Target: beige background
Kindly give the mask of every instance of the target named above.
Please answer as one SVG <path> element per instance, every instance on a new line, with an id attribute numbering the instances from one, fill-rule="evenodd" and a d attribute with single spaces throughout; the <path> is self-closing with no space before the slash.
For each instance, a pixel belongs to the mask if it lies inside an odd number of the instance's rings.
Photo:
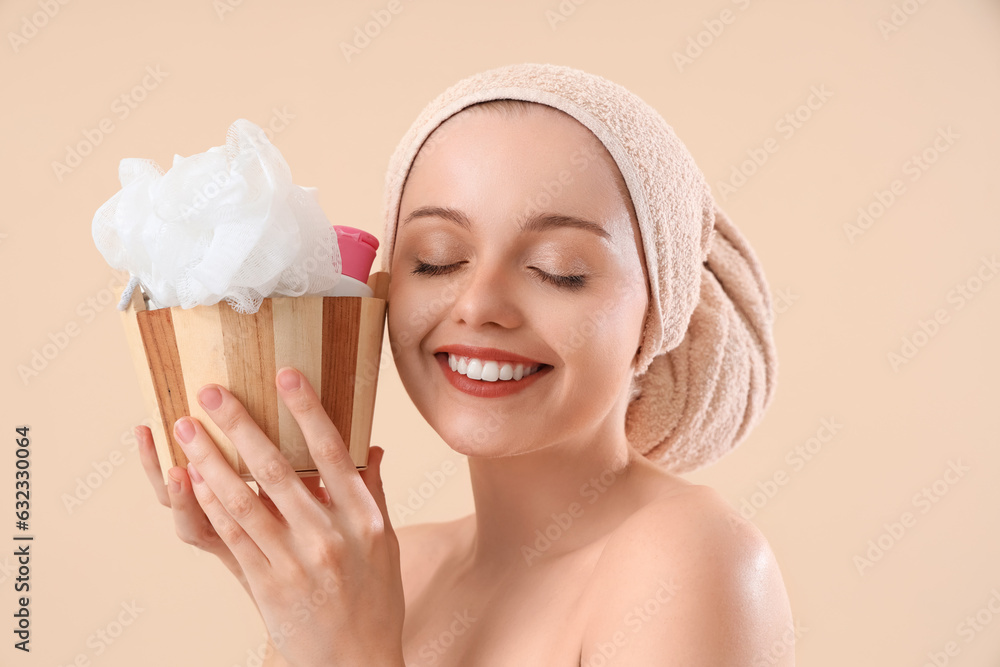
<path id="1" fill-rule="evenodd" d="M 245 665 L 264 638 L 264 628 L 241 588 L 215 559 L 176 540 L 169 512 L 154 501 L 129 433 L 145 417 L 111 292 L 121 284 L 94 247 L 89 227 L 95 210 L 118 189 L 117 164 L 124 157 L 150 157 L 161 164 L 224 143 L 227 126 L 241 116 L 265 127 L 281 114 L 295 116 L 273 136 L 300 185 L 316 186 L 330 220 L 382 234 L 380 210 L 384 169 L 398 140 L 428 100 L 464 75 L 510 62 L 553 62 L 599 73 L 631 89 L 660 111 L 697 158 L 719 200 L 759 253 L 775 296 L 780 367 L 777 395 L 765 418 L 736 452 L 688 478 L 717 488 L 738 507 L 757 501 L 753 521 L 765 532 L 782 566 L 800 634 L 796 647 L 799 665 L 922 665 L 955 641 L 951 666 L 994 666 L 1000 651 L 1000 592 L 996 419 L 1000 285 L 984 262 L 1000 251 L 997 154 L 1000 149 L 1000 6 L 994 1 L 857 0 L 833 2 L 694 1 L 686 2 L 409 2 L 349 63 L 340 49 L 388 2 L 347 3 L 181 0 L 169 3 L 70 2 L 47 18 L 42 1 L 11 0 L 0 5 L 1 171 L 4 211 L 0 221 L 0 276 L 3 286 L 2 428 L 7 442 L 0 457 L 0 632 L 0 665 L 69 665 L 80 655 L 100 666 Z M 387 448 L 385 480 L 396 524 L 452 519 L 473 510 L 466 466 L 421 420 L 388 362 L 380 378 L 373 441 Z M 13 428 L 30 424 L 33 441 L 32 654 L 13 651 Z M 37 376 L 22 382 L 17 369 L 67 327 L 76 333 Z M 844 228 L 899 179 L 894 203 L 851 243 Z M 768 138 L 777 149 L 736 191 L 725 195 L 720 186 Z M 64 503 L 81 481 L 110 459 L 111 475 L 71 512 Z M 93 640 L 132 602 L 142 610 L 110 645 Z M 53 170 L 89 133 L 101 140 L 68 175 Z M 421 482 L 451 461 L 458 469 L 418 507 Z M 887 355 L 903 350 L 903 337 L 920 344 L 916 356 L 894 369 Z M 861 573 L 855 563 L 879 538 L 889 550 Z M 703 52 L 680 69 L 674 58 L 702 33 Z M 794 449 L 822 435 L 819 451 L 799 466 Z M 897 539 L 886 531 L 908 511 L 914 518 Z M 141 90 L 147 66 L 166 73 L 160 82 Z M 945 319 L 929 337 L 918 333 L 939 309 Z M 780 121 L 798 109 L 804 121 L 791 134 Z M 727 23 L 716 37 L 705 27 L 728 8 Z M 827 100 L 805 109 L 812 87 L 830 92 Z M 119 97 L 144 97 L 124 118 Z M 912 157 L 927 151 L 928 170 L 914 172 Z M 935 503 L 914 497 L 937 482 Z M 977 291 L 959 307 L 958 284 Z M 961 477 L 945 476 L 951 461 L 966 467 Z M 825 419 L 839 424 L 831 439 L 822 429 Z M 951 127 L 952 144 L 934 141 Z M 962 625 L 979 612 L 982 626 Z M 108 118 L 112 131 L 92 134 Z"/>

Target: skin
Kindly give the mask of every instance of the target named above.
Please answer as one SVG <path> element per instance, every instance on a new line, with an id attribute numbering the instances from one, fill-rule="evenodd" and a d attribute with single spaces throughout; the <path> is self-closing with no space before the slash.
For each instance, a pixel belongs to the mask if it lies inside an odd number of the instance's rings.
<path id="1" fill-rule="evenodd" d="M 391 269 L 389 328 L 393 354 L 403 384 L 420 413 L 452 449 L 468 456 L 476 513 L 454 522 L 401 528 L 404 574 L 407 604 L 403 643 L 407 664 L 462 665 L 488 664 L 749 665 L 768 653 L 792 618 L 780 572 L 764 537 L 714 491 L 665 472 L 630 448 L 624 430 L 629 387 L 648 301 L 640 233 L 630 201 L 622 195 L 617 167 L 598 140 L 575 118 L 535 105 L 530 113 L 513 119 L 475 109 L 452 118 L 434 132 L 433 150 L 415 160 L 403 192 Z M 527 390 L 499 399 L 477 398 L 458 391 L 446 380 L 432 352 L 439 346 L 457 343 L 498 347 L 555 367 Z M 517 228 L 526 210 L 542 202 L 546 212 L 582 217 L 602 225 L 610 239 L 569 227 L 523 234 Z M 470 223 L 468 230 L 438 216 L 406 219 L 421 207 L 447 207 L 461 211 Z M 668 600 L 634 632 L 625 615 L 657 596 Z M 540 280 L 539 270 L 554 275 L 584 274 L 586 286 L 574 291 Z M 420 261 L 453 268 L 441 275 L 413 274 Z M 555 181 L 564 185 L 557 198 L 539 197 Z M 613 656 L 599 654 L 618 633 Z M 793 665 L 789 650 L 771 664 Z M 678 585 L 670 597 L 659 581 Z M 557 538 L 539 543 L 538 529 Z M 455 623 L 464 611 L 476 622 Z M 580 343 L 569 332 L 589 331 Z"/>
<path id="2" fill-rule="evenodd" d="M 313 481 L 307 484 L 248 414 L 238 399 L 220 385 L 206 385 L 199 390 L 197 400 L 233 443 L 262 491 L 258 495 L 235 473 L 199 420 L 187 416 L 175 421 L 174 432 L 188 460 L 187 480 L 195 502 L 177 489 L 167 489 L 180 537 L 219 556 L 255 601 L 276 651 L 267 665 L 325 666 L 329 664 L 403 666 L 401 635 L 404 610 L 398 541 L 389 521 L 380 472 L 383 450 L 372 446 L 367 470 L 357 471 L 346 446 L 306 378 L 294 368 L 282 368 L 275 377 L 276 388 L 302 432 L 326 490 L 320 493 Z M 150 458 L 153 454 L 147 427 L 140 427 L 140 452 L 157 494 L 161 495 L 162 479 Z M 168 471 L 170 479 L 180 479 L 178 466 Z"/>
<path id="3" fill-rule="evenodd" d="M 383 513 L 387 544 L 397 544 L 400 594 L 394 592 L 391 558 L 381 564 L 380 580 L 360 564 L 351 576 L 365 578 L 367 597 L 356 604 L 394 617 L 405 607 L 400 626 L 359 626 L 346 643 L 369 634 L 400 650 L 406 665 L 782 665 L 794 665 L 792 614 L 778 565 L 765 538 L 715 491 L 664 471 L 631 449 L 623 431 L 631 379 L 649 297 L 638 226 L 613 160 L 587 128 L 565 114 L 540 106 L 514 119 L 472 108 L 439 126 L 412 168 L 403 192 L 391 272 L 388 318 L 390 344 L 400 378 L 419 412 L 452 449 L 468 457 L 476 513 L 455 521 L 390 528 L 376 465 L 361 476 L 373 502 L 356 486 L 355 512 L 335 514 L 337 527 L 373 520 L 374 506 Z M 437 346 L 454 343 L 499 347 L 554 366 L 530 388 L 504 398 L 478 398 L 459 392 L 447 380 L 432 353 Z M 215 553 L 254 597 L 256 591 L 230 544 L 219 538 L 211 504 L 192 494 L 189 476 L 179 467 L 169 471 L 181 481 L 177 490 L 165 492 L 147 428 L 140 426 L 140 452 L 160 501 L 171 505 L 180 538 Z M 520 233 L 522 217 L 540 211 L 583 218 L 599 224 L 607 237 L 571 227 Z M 447 207 L 464 213 L 468 230 L 440 216 L 407 217 L 423 207 Z M 323 489 L 305 479 L 296 498 L 327 508 Z M 543 279 L 541 271 L 551 276 L 584 275 L 583 287 L 574 290 Z M 314 440 L 329 440 L 333 426 L 319 417 L 313 426 Z M 412 272 L 420 262 L 451 267 L 439 275 Z M 259 506 L 274 514 L 276 506 L 262 493 Z M 348 563 L 364 548 L 343 555 Z"/>

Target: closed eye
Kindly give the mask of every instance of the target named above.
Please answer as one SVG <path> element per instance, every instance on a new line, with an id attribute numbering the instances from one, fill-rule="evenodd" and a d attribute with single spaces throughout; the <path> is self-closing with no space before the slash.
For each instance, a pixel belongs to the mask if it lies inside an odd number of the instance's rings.
<path id="1" fill-rule="evenodd" d="M 542 282 L 547 282 L 572 290 L 576 290 L 582 288 L 585 284 L 585 276 L 581 275 L 570 275 L 566 276 L 549 274 L 534 267 L 528 267 L 536 272 Z M 434 265 L 422 261 L 418 261 L 416 266 L 411 272 L 412 274 L 435 275 L 440 275 L 451 273 L 456 267 L 466 262 L 461 262 L 448 265 Z"/>
<path id="2" fill-rule="evenodd" d="M 417 266 L 410 272 L 413 274 L 439 275 L 450 272 L 448 269 L 458 266 L 459 263 L 448 265 L 433 265 L 422 261 L 418 261 Z"/>

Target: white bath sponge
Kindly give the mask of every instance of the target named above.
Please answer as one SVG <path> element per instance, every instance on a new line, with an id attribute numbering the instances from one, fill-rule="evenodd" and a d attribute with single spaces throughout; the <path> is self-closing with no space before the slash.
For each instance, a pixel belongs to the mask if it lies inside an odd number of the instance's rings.
<path id="1" fill-rule="evenodd" d="M 314 189 L 294 185 L 287 162 L 258 126 L 242 118 L 230 125 L 226 144 L 186 158 L 176 154 L 171 168 L 165 172 L 155 161 L 131 157 L 121 160 L 118 174 L 123 188 L 100 207 L 93 218 L 92 233 L 97 248 L 113 268 L 130 272 L 131 280 L 118 308 L 123 309 L 137 283 L 149 297 L 151 308 L 208 306 L 224 299 L 239 313 L 257 312 L 264 297 L 326 292 L 340 282 L 341 262 L 335 229 L 319 206 Z"/>

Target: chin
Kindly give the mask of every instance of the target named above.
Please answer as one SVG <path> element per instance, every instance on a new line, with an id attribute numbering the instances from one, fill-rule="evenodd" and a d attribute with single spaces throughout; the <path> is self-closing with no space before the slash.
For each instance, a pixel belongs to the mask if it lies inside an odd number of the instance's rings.
<path id="1" fill-rule="evenodd" d="M 474 426 L 471 420 L 455 419 L 454 413 L 444 418 L 449 420 L 445 427 L 435 430 L 453 451 L 470 457 L 487 458 L 498 458 L 526 453 L 534 443 L 525 440 L 523 429 L 509 429 L 496 423 L 486 424 L 477 419 Z"/>

